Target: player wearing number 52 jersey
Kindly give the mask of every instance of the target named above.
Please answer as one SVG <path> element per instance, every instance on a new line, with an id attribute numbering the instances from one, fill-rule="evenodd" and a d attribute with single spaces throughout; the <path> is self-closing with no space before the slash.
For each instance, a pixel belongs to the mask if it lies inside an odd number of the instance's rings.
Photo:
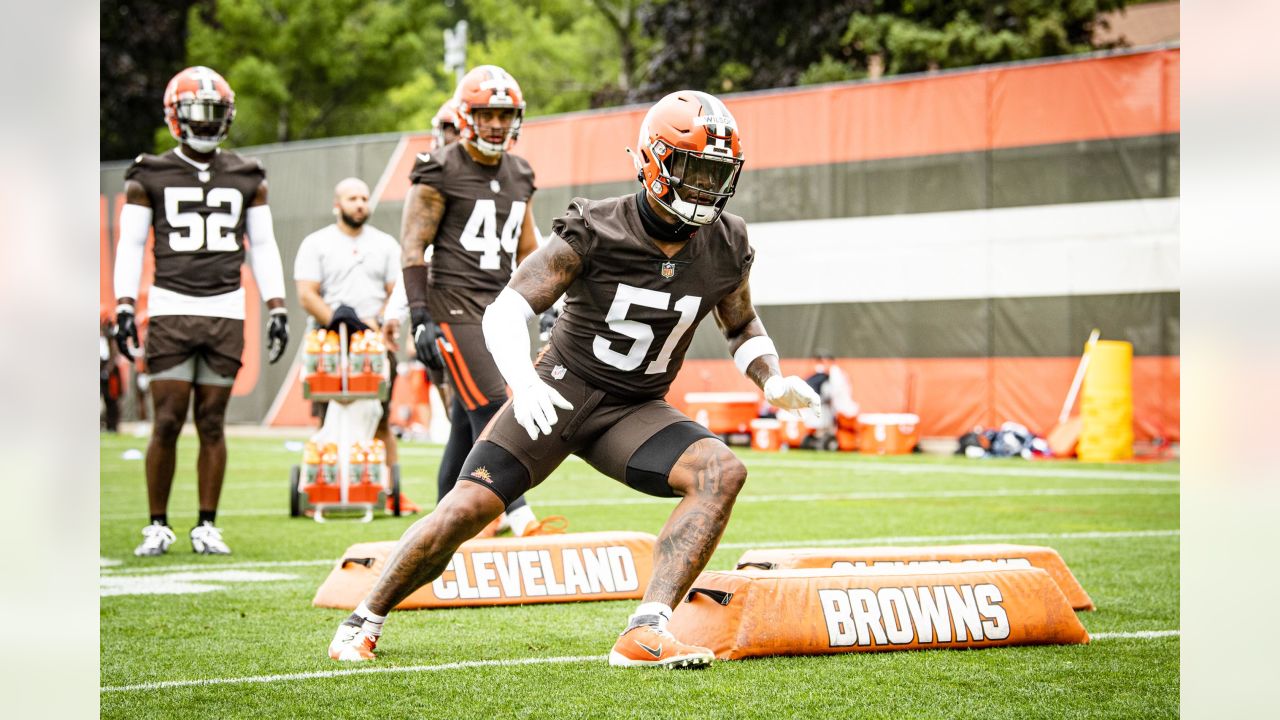
<path id="1" fill-rule="evenodd" d="M 652 107 L 642 123 L 635 160 L 643 190 L 635 195 L 593 202 L 577 198 L 554 224 L 551 240 L 522 264 L 482 321 L 486 344 L 513 393 L 463 462 L 464 479 L 431 513 L 408 530 L 371 593 L 339 630 L 329 654 L 339 660 L 371 660 L 386 614 L 419 586 L 441 575 L 458 545 L 500 512 L 507 500 L 542 482 L 571 453 L 601 472 L 647 495 L 681 498 L 657 540 L 652 577 L 641 603 L 612 648 L 610 664 L 629 667 L 700 667 L 712 662 L 711 650 L 682 643 L 665 629 L 668 619 L 712 554 L 726 526 L 747 471 L 722 441 L 662 400 L 678 370 L 699 320 L 713 312 L 740 370 L 761 387 L 770 404 L 789 409 L 818 406 L 819 398 L 800 377 L 780 375 L 777 353 L 753 307 L 748 280 L 753 257 L 743 219 L 722 212 L 736 187 L 744 155 L 735 119 L 719 99 L 702 92 L 682 91 L 666 96 Z M 565 308 L 552 333 L 550 347 L 533 365 L 525 323 L 564 294 Z"/>
<path id="2" fill-rule="evenodd" d="M 180 146 L 161 155 L 140 155 L 125 173 L 126 206 L 122 209 L 114 281 L 118 301 L 116 339 L 122 352 L 131 358 L 138 341 L 134 317 L 148 232 L 154 231 L 154 278 L 146 309 L 150 318 L 145 351 L 154 406 L 154 424 L 145 462 L 151 522 L 143 531 L 144 541 L 134 551 L 139 556 L 164 554 L 175 539 L 167 520 L 167 503 L 174 476 L 177 440 L 194 396 L 194 418 L 200 444 L 197 466 L 199 497 L 198 524 L 190 533 L 193 550 L 203 554 L 226 554 L 230 552 L 214 522 L 226 464 L 223 430 L 225 411 L 240 364 L 244 341 L 245 294 L 241 284 L 241 265 L 248 259 L 271 318 L 268 334 L 271 363 L 281 358 L 288 341 L 283 274 L 267 198 L 265 171 L 259 162 L 219 148 L 235 115 L 234 94 L 225 80 L 210 68 L 196 66 L 183 70 L 170 81 L 164 96 L 165 118 Z"/>
<path id="3" fill-rule="evenodd" d="M 456 485 L 462 462 L 475 439 L 506 400 L 506 385 L 485 347 L 480 324 L 486 307 L 496 298 L 511 277 L 514 266 L 537 248 L 531 202 L 535 190 L 534 173 L 525 159 L 508 151 L 519 133 L 525 103 L 517 81 L 498 66 L 480 66 L 469 71 L 460 81 L 454 96 L 461 140 L 418 156 L 410 176 L 413 183 L 406 204 L 402 226 L 404 284 L 411 315 L 411 329 L 419 359 L 430 368 L 443 366 L 449 371 L 458 411 L 451 413 L 451 422 L 469 424 L 464 444 L 450 440 L 438 469 L 437 484 L 441 498 Z M 509 498 L 508 521 L 516 535 L 542 529 L 519 494 Z M 429 273 L 424 266 L 424 252 L 429 244 L 434 250 Z"/>

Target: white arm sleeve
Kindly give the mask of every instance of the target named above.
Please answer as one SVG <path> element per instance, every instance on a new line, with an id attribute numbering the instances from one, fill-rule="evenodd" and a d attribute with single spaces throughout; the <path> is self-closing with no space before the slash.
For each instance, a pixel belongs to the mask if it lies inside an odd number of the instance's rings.
<path id="1" fill-rule="evenodd" d="M 263 204 L 249 207 L 246 214 L 246 225 L 250 247 L 249 256 L 251 268 L 263 300 L 285 299 L 285 289 L 282 264 L 274 233 L 272 215 L 269 205 Z"/>
<path id="2" fill-rule="evenodd" d="M 528 323 L 535 315 L 527 300 L 515 290 L 508 287 L 503 289 L 495 301 L 486 309 L 482 323 L 486 344 L 500 373 L 513 389 L 525 388 L 540 381 L 530 358 L 531 352 Z"/>
<path id="3" fill-rule="evenodd" d="M 119 223 L 120 227 L 114 269 L 114 290 L 117 298 L 132 298 L 137 300 L 144 259 L 145 247 L 154 212 L 150 207 L 134 204 L 126 204 L 122 209 Z"/>

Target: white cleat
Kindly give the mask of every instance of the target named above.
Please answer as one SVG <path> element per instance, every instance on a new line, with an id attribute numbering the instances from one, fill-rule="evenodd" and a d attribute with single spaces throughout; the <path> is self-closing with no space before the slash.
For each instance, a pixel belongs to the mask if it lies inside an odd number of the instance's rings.
<path id="1" fill-rule="evenodd" d="M 203 523 L 193 528 L 190 533 L 190 539 L 194 553 L 206 555 L 230 555 L 231 551 L 222 538 L 221 531 L 211 524 Z"/>
<path id="2" fill-rule="evenodd" d="M 377 638 L 366 632 L 361 628 L 343 623 L 339 627 L 328 649 L 329 658 L 342 662 L 360 662 L 371 661 L 377 658 L 372 651 L 376 648 Z"/>
<path id="3" fill-rule="evenodd" d="M 172 529 L 164 525 L 156 524 L 150 524 L 143 528 L 142 533 L 144 541 L 134 549 L 134 555 L 139 557 L 148 556 L 157 556 L 165 554 L 176 538 Z"/>

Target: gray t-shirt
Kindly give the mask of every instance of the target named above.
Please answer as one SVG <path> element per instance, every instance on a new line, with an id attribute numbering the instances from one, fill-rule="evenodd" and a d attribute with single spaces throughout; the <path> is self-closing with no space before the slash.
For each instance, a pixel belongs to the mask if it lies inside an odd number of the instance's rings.
<path id="1" fill-rule="evenodd" d="M 376 319 L 388 296 L 388 285 L 394 285 L 400 276 L 400 245 L 393 237 L 366 224 L 355 238 L 346 235 L 334 224 L 312 233 L 303 240 L 295 260 L 294 280 L 319 281 L 322 299 L 332 309 L 342 305 L 352 306 L 361 319 Z"/>

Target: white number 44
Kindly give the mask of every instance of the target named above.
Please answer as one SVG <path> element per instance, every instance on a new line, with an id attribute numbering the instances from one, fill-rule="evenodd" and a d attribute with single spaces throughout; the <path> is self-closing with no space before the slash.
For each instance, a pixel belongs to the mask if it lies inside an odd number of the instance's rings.
<path id="1" fill-rule="evenodd" d="M 502 229 L 501 240 L 496 233 L 496 205 L 493 199 L 476 199 L 473 211 L 466 224 L 459 242 L 466 251 L 480 252 L 479 269 L 491 270 L 500 268 L 499 250 L 514 255 L 518 246 L 519 236 L 525 212 L 526 201 L 513 201 L 506 221 Z"/>

